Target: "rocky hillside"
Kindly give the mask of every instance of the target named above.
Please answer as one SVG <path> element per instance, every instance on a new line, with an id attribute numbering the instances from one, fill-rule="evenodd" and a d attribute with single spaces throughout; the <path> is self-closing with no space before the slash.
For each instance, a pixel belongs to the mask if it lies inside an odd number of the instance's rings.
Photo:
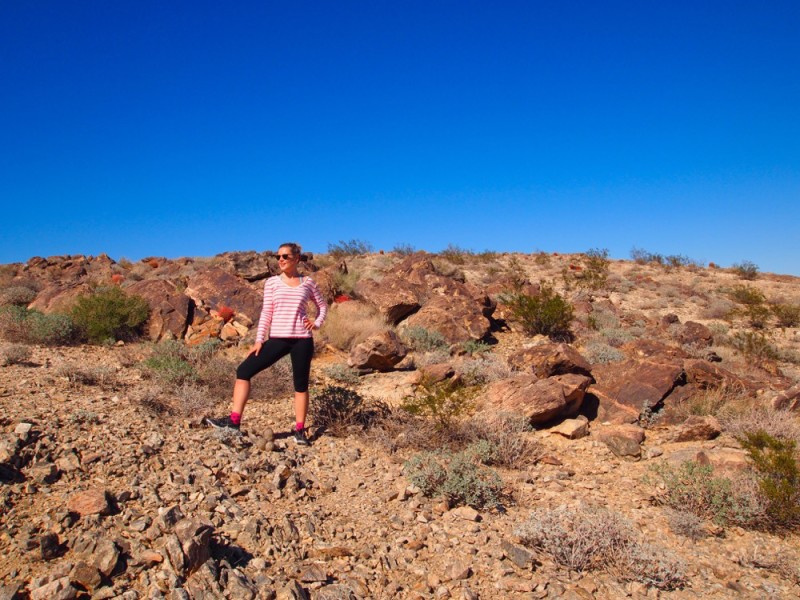
<path id="1" fill-rule="evenodd" d="M 280 363 L 257 378 L 240 435 L 225 435 L 203 427 L 204 415 L 226 413 L 235 366 L 252 343 L 263 281 L 278 269 L 266 253 L 229 253 L 208 259 L 149 258 L 135 264 L 102 256 L 37 258 L 0 268 L 0 299 L 10 306 L 28 290 L 27 309 L 55 315 L 98 286 L 114 285 L 146 299 L 151 309 L 144 340 L 103 346 L 21 344 L 7 330 L 0 354 L 0 598 L 800 598 L 797 527 L 800 516 L 800 479 L 771 459 L 800 439 L 800 330 L 792 318 L 800 304 L 800 279 L 786 276 L 745 273 L 684 263 L 608 261 L 602 255 L 476 254 L 452 250 L 438 255 L 319 256 L 305 265 L 332 304 L 312 370 L 312 447 L 295 447 L 287 435 L 293 419 L 287 364 Z M 748 435 L 762 430 L 774 446 L 748 446 Z M 766 479 L 785 486 L 780 499 L 763 491 Z"/>

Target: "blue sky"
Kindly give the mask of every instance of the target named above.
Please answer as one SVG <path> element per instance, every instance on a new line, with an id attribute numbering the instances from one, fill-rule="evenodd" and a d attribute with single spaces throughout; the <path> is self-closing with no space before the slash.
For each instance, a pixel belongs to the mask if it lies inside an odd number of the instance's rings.
<path id="1" fill-rule="evenodd" d="M 291 239 L 322 253 L 332 241 L 362 239 L 387 250 L 401 243 L 435 252 L 451 244 L 474 250 L 577 252 L 606 247 L 614 258 L 628 258 L 632 247 L 727 265 L 749 259 L 765 271 L 800 274 L 800 2 L 387 2 L 189 2 L 42 0 L 0 3 L 0 189 L 6 219 L 0 220 L 0 262 L 20 262 L 36 255 L 107 253 L 114 258 L 205 256 L 231 250 L 267 250 Z"/>

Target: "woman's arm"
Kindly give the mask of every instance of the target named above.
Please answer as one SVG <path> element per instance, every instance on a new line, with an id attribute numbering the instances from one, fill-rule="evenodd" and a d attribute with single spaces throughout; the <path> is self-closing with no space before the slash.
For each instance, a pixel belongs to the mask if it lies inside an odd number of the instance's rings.
<path id="1" fill-rule="evenodd" d="M 310 279 L 310 286 L 312 295 L 312 299 L 318 310 L 318 315 L 313 324 L 314 328 L 320 328 L 324 322 L 328 310 L 328 306 L 314 281 Z"/>

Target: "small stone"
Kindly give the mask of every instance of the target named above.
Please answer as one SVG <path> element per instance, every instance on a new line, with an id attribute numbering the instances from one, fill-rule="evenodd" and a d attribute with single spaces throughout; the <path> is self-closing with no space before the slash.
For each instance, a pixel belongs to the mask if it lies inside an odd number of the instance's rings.
<path id="1" fill-rule="evenodd" d="M 455 518 L 470 521 L 477 521 L 480 519 L 480 515 L 478 511 L 473 508 L 469 506 L 462 506 L 452 510 L 449 514 Z"/>
<path id="2" fill-rule="evenodd" d="M 548 432 L 561 435 L 569 439 L 579 439 L 587 436 L 589 432 L 588 421 L 586 417 L 581 416 L 575 419 L 566 419 L 556 426 L 550 429 Z"/>
<path id="3" fill-rule="evenodd" d="M 91 591 L 100 586 L 102 582 L 102 577 L 100 572 L 97 568 L 82 561 L 80 561 L 74 566 L 70 575 L 71 581 L 76 583 L 87 590 Z"/>
<path id="4" fill-rule="evenodd" d="M 328 575 L 324 567 L 318 564 L 313 564 L 304 568 L 300 571 L 298 579 L 303 583 L 326 582 L 328 579 Z"/>
<path id="5" fill-rule="evenodd" d="M 52 560 L 58 557 L 61 549 L 59 541 L 58 535 L 54 533 L 48 533 L 43 535 L 39 539 L 39 543 L 42 559 L 46 561 Z"/>
<path id="6" fill-rule="evenodd" d="M 68 577 L 63 577 L 35 589 L 31 590 L 30 595 L 31 600 L 74 600 L 77 596 L 77 589 L 72 586 Z"/>
<path id="7" fill-rule="evenodd" d="M 519 568 L 526 569 L 530 568 L 533 563 L 534 556 L 532 552 L 523 546 L 515 544 L 507 540 L 503 540 L 501 546 L 506 556 Z"/>
<path id="8" fill-rule="evenodd" d="M 93 515 L 104 515 L 110 513 L 110 507 L 105 490 L 97 489 L 75 493 L 69 500 L 67 506 L 69 511 L 78 513 L 82 516 Z"/>
<path id="9" fill-rule="evenodd" d="M 106 576 L 110 576 L 116 567 L 119 559 L 119 550 L 114 542 L 104 537 L 97 545 L 95 550 L 94 563 L 97 568 Z"/>
<path id="10" fill-rule="evenodd" d="M 447 575 L 450 580 L 461 580 L 468 579 L 472 573 L 471 565 L 465 561 L 455 561 L 448 566 L 447 571 Z"/>

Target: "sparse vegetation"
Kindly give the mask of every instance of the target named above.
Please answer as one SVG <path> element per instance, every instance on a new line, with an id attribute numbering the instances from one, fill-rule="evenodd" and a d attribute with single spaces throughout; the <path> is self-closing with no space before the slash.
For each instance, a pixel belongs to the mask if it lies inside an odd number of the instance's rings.
<path id="1" fill-rule="evenodd" d="M 748 280 L 754 280 L 758 277 L 759 268 L 755 263 L 746 260 L 739 263 L 733 264 L 731 268 L 734 273 L 738 275 L 741 279 Z"/>
<path id="2" fill-rule="evenodd" d="M 319 333 L 326 342 L 341 350 L 348 352 L 357 345 L 369 337 L 390 329 L 389 325 L 376 309 L 369 305 L 355 300 L 332 306 L 328 313 L 328 316 Z"/>
<path id="3" fill-rule="evenodd" d="M 327 386 L 312 394 L 312 400 L 311 411 L 315 427 L 329 432 L 335 435 L 343 435 L 349 432 L 354 427 L 362 429 L 367 428 L 377 420 L 387 415 L 389 411 L 388 407 L 380 403 L 366 403 L 362 397 L 354 390 L 338 386 Z"/>
<path id="4" fill-rule="evenodd" d="M 337 363 L 330 366 L 325 369 L 325 374 L 333 380 L 343 384 L 354 385 L 358 383 L 359 379 L 358 371 L 350 367 L 343 363 Z"/>
<path id="5" fill-rule="evenodd" d="M 423 494 L 430 497 L 446 497 L 451 505 L 467 505 L 477 508 L 494 508 L 500 504 L 500 495 L 502 488 L 502 481 L 495 471 L 482 466 L 474 453 L 462 452 L 454 454 L 447 452 L 427 452 L 413 456 L 405 465 L 406 475 L 411 483 L 419 487 Z"/>
<path id="6" fill-rule="evenodd" d="M 570 328 L 574 313 L 572 305 L 545 282 L 541 282 L 539 295 L 530 295 L 523 292 L 519 289 L 501 296 L 500 301 L 507 305 L 514 318 L 521 323 L 524 331 L 529 335 L 544 335 L 556 339 L 569 338 L 571 335 Z"/>
<path id="7" fill-rule="evenodd" d="M 610 262 L 608 258 L 608 250 L 592 248 L 586 252 L 583 259 L 584 266 L 583 277 L 577 280 L 578 285 L 587 287 L 593 290 L 598 290 L 604 288 L 608 279 Z"/>
<path id="8" fill-rule="evenodd" d="M 777 322 L 777 326 L 781 328 L 790 328 L 800 326 L 800 305 L 792 304 L 775 304 L 770 307 L 770 309 Z"/>
<path id="9" fill-rule="evenodd" d="M 435 423 L 438 429 L 447 429 L 455 419 L 468 413 L 473 407 L 473 401 L 476 389 L 467 387 L 458 381 L 448 380 L 443 382 L 432 384 L 424 382 L 419 387 L 415 394 L 406 398 L 401 407 L 411 414 L 431 418 Z"/>
<path id="10" fill-rule="evenodd" d="M 340 240 L 337 244 L 331 243 L 328 244 L 328 254 L 336 258 L 340 258 L 350 256 L 357 256 L 369 254 L 374 251 L 374 247 L 368 242 L 358 239 L 352 239 L 348 241 Z"/>
<path id="11" fill-rule="evenodd" d="M 78 298 L 71 312 L 75 324 L 85 339 L 92 343 L 103 343 L 109 340 L 129 340 L 137 337 L 140 333 L 149 316 L 150 309 L 146 300 L 139 296 L 126 294 L 122 289 L 116 286 L 101 288 L 89 295 L 82 296 Z"/>
<path id="12" fill-rule="evenodd" d="M 29 346 L 18 344 L 2 344 L 0 347 L 0 366 L 7 366 L 25 363 L 31 358 L 31 350 Z"/>
<path id="13" fill-rule="evenodd" d="M 421 327 L 412 326 L 407 328 L 402 331 L 401 336 L 402 340 L 408 347 L 417 352 L 431 352 L 446 349 L 449 345 L 443 335 L 439 332 Z"/>
<path id="14" fill-rule="evenodd" d="M 583 572 L 594 570 L 606 570 L 616 573 L 621 579 L 637 581 L 649 586 L 667 590 L 682 587 L 686 582 L 686 566 L 680 559 L 664 549 L 642 541 L 629 522 L 618 514 L 603 509 L 586 507 L 572 508 L 563 506 L 555 509 L 538 509 L 533 511 L 528 520 L 516 527 L 514 532 L 525 545 L 545 552 L 559 564 L 572 571 Z"/>
<path id="15" fill-rule="evenodd" d="M 0 306 L 5 306 L 9 305 L 16 306 L 26 306 L 34 300 L 37 294 L 36 290 L 26 286 L 14 285 L 0 290 Z"/>
<path id="16" fill-rule="evenodd" d="M 10 342 L 14 342 L 54 346 L 72 343 L 75 337 L 75 327 L 71 318 L 67 315 L 56 313 L 46 314 L 34 309 L 27 309 L 23 306 L 7 305 L 0 308 L 0 335 Z"/>

